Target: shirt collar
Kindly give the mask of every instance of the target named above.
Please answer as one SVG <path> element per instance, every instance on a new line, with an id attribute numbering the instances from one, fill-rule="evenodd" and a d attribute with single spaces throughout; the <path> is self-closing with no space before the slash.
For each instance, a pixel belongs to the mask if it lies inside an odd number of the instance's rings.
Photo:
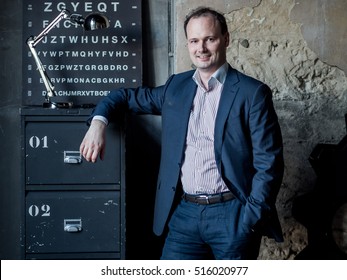
<path id="1" fill-rule="evenodd" d="M 210 79 L 209 80 L 208 85 L 209 83 L 210 87 L 213 87 L 214 81 L 217 81 L 222 84 L 225 82 L 228 70 L 228 64 L 226 61 L 221 67 L 212 74 Z M 196 84 L 197 82 L 198 86 L 204 87 L 202 85 L 200 76 L 198 70 L 196 70 L 192 77 Z"/>

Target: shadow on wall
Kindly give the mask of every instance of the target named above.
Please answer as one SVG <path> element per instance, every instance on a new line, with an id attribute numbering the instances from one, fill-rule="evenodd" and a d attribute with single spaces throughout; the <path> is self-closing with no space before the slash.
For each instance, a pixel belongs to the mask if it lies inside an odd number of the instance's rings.
<path id="1" fill-rule="evenodd" d="M 126 194 L 126 206 L 127 210 L 126 217 L 127 228 L 126 239 L 126 259 L 135 260 L 153 260 L 160 259 L 164 238 L 155 236 L 152 229 L 153 225 L 153 217 L 157 179 L 160 159 L 160 127 L 155 116 L 136 116 L 130 115 L 127 117 L 126 140 L 126 183 L 127 187 Z"/>
<path id="2" fill-rule="evenodd" d="M 313 259 L 328 260 L 347 259 L 347 134 L 337 145 L 329 144 L 318 144 L 311 153 L 309 160 L 313 168 L 317 175 L 317 180 L 315 188 L 312 192 L 299 197 L 294 200 L 292 211 L 294 217 L 307 228 L 308 234 L 308 246 L 297 255 L 295 259 Z M 347 130 L 347 113 L 345 116 Z"/>

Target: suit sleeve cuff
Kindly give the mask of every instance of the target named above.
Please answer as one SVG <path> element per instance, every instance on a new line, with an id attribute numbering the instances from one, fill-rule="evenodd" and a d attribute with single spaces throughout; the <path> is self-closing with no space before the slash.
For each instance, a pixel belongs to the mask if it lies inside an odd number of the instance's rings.
<path id="1" fill-rule="evenodd" d="M 105 123 L 106 127 L 108 124 L 108 122 L 107 118 L 104 117 L 100 115 L 95 115 L 92 120 L 98 120 L 104 123 Z"/>

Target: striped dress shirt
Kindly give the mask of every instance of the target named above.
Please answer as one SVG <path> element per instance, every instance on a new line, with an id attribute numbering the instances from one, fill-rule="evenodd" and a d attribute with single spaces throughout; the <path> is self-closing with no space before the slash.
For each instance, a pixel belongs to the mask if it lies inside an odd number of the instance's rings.
<path id="1" fill-rule="evenodd" d="M 184 192 L 191 194 L 214 194 L 222 192 L 229 191 L 221 176 L 218 171 L 215 159 L 214 148 L 214 134 L 215 122 L 219 103 L 223 87 L 226 77 L 228 69 L 228 64 L 226 63 L 216 71 L 211 77 L 208 82 L 208 89 L 206 89 L 201 81 L 198 70 L 193 74 L 193 79 L 197 85 L 197 91 L 191 109 L 186 140 L 185 155 L 181 171 L 181 180 Z"/>

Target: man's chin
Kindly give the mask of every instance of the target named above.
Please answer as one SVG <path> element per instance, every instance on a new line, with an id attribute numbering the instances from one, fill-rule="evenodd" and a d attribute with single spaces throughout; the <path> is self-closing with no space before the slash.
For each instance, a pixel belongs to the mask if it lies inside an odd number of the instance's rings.
<path id="1" fill-rule="evenodd" d="M 195 67 L 201 69 L 201 70 L 208 69 L 209 69 L 211 65 L 210 66 L 210 62 L 197 62 L 199 63 L 194 63 Z"/>

